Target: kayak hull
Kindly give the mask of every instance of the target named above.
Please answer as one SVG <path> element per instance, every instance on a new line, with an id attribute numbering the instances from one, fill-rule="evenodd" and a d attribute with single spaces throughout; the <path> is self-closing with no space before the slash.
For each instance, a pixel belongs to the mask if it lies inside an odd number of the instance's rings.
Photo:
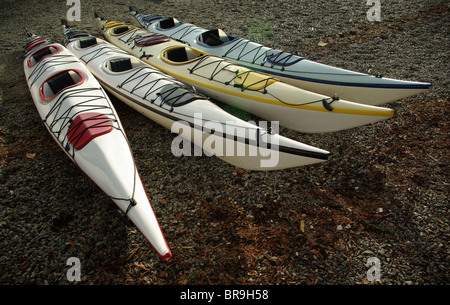
<path id="1" fill-rule="evenodd" d="M 168 75 L 161 73 L 142 61 L 101 39 L 86 34 L 86 37 L 78 37 L 74 39 L 67 39 L 67 48 L 88 67 L 105 89 L 132 108 L 185 139 L 203 149 L 205 155 L 214 155 L 228 163 L 241 168 L 251 170 L 275 170 L 294 167 L 322 162 L 328 158 L 329 152 L 294 141 L 268 131 L 255 125 L 233 116 L 183 84 Z M 178 100 L 161 99 L 167 87 L 177 90 L 179 96 L 191 96 L 188 103 Z M 114 72 L 108 68 L 110 63 L 117 60 L 131 62 L 131 66 L 126 71 Z M 79 45 L 92 38 L 96 39 L 96 44 L 82 49 Z M 173 154 L 177 155 L 180 151 L 173 145 Z M 184 149 L 182 153 L 192 155 L 192 151 Z M 185 141 L 181 141 L 185 147 L 189 144 Z M 270 161 L 271 155 L 278 160 Z M 65 36 L 70 36 L 68 29 Z"/>
<path id="2" fill-rule="evenodd" d="M 167 261 L 171 259 L 172 255 L 148 199 L 135 164 L 132 152 L 121 123 L 115 110 L 106 94 L 94 77 L 85 66 L 62 45 L 47 40 L 35 45 L 38 36 L 30 34 L 27 52 L 24 58 L 24 72 L 30 92 L 40 117 L 50 134 L 63 151 L 117 206 L 124 213 L 133 221 L 162 259 Z"/>
<path id="3" fill-rule="evenodd" d="M 254 114 L 265 120 L 278 121 L 280 125 L 300 132 L 315 133 L 332 132 L 356 127 L 391 118 L 394 113 L 392 109 L 354 103 L 307 91 L 281 82 L 277 79 L 231 63 L 225 60 L 188 47 L 178 41 L 172 40 L 148 46 L 143 46 L 136 43 L 136 39 L 148 34 L 147 31 L 118 22 L 105 20 L 97 18 L 98 23 L 108 41 L 154 67 L 176 78 L 189 86 L 195 87 L 197 91 L 222 102 L 229 104 Z M 194 54 L 194 58 L 181 62 L 171 59 L 169 55 L 183 49 L 187 53 Z M 127 27 L 126 31 L 120 31 L 123 27 Z"/>
<path id="4" fill-rule="evenodd" d="M 144 15 L 130 8 L 130 12 L 143 27 L 152 32 L 162 34 L 185 43 L 204 52 L 227 59 L 234 63 L 265 73 L 275 76 L 288 84 L 310 91 L 329 96 L 336 95 L 345 100 L 371 105 L 381 105 L 427 91 L 432 87 L 431 83 L 399 80 L 366 74 L 343 69 L 315 62 L 299 56 L 266 47 L 260 44 L 241 38 L 229 36 L 219 30 L 216 34 L 221 33 L 219 40 L 212 45 L 204 40 L 205 35 L 215 30 L 209 31 L 189 23 L 181 22 L 173 18 L 166 18 L 155 15 Z M 173 26 L 162 26 L 162 22 L 166 25 L 171 21 Z"/>

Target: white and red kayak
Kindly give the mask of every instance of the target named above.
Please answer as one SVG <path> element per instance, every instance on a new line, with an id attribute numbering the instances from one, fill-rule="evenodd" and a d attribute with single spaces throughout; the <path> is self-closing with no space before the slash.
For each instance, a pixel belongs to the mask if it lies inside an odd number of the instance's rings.
<path id="1" fill-rule="evenodd" d="M 48 40 L 28 32 L 28 41 L 25 48 L 24 65 L 25 76 L 32 97 L 40 117 L 50 134 L 64 152 L 117 206 L 123 215 L 134 224 L 164 261 L 171 261 L 172 254 L 165 239 L 141 181 L 128 140 L 117 114 L 105 92 L 94 77 L 85 66 L 62 45 Z"/>
<path id="2" fill-rule="evenodd" d="M 273 124 L 271 132 L 252 123 L 244 121 L 230 114 L 191 88 L 106 41 L 82 31 L 70 28 L 64 19 L 63 26 L 66 48 L 84 63 L 105 89 L 129 106 L 161 125 L 187 140 L 190 148 L 192 143 L 203 149 L 205 155 L 213 155 L 234 166 L 249 170 L 276 170 L 323 162 L 328 159 L 329 152 L 324 150 L 307 145 L 282 136 L 273 131 Z M 177 156 L 176 147 L 172 146 L 172 154 Z"/>

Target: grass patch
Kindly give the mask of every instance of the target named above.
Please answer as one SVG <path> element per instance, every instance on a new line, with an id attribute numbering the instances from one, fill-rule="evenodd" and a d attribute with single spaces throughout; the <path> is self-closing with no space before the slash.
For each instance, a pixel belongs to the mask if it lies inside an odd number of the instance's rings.
<path id="1" fill-rule="evenodd" d="M 269 20 L 259 17 L 251 17 L 246 20 L 246 25 L 248 33 L 247 38 L 251 41 L 255 41 L 263 44 L 267 43 L 271 41 L 273 37 L 273 29 Z"/>

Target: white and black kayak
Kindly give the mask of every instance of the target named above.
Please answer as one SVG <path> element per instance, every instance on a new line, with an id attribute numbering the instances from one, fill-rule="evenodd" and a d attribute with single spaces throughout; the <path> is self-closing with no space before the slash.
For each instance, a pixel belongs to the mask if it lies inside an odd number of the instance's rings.
<path id="1" fill-rule="evenodd" d="M 70 28 L 67 23 L 63 22 L 66 45 L 69 51 L 82 61 L 105 88 L 114 95 L 128 105 L 144 115 L 187 140 L 172 146 L 172 154 L 177 155 L 192 155 L 190 142 L 203 149 L 206 155 L 215 155 L 219 158 L 235 166 L 250 170 L 275 170 L 294 167 L 322 162 L 328 159 L 329 152 L 286 138 L 235 117 L 182 83 L 172 77 L 157 70 L 146 63 L 106 41 L 83 32 Z"/>
<path id="2" fill-rule="evenodd" d="M 139 58 L 143 61 L 160 70 L 195 88 L 199 92 L 220 101 L 253 114 L 263 119 L 271 121 L 278 121 L 280 125 L 300 132 L 315 133 L 332 132 L 356 127 L 391 118 L 395 112 L 391 109 L 355 103 L 307 91 L 287 84 L 269 75 L 260 73 L 244 67 L 233 64 L 225 59 L 213 56 L 160 34 L 150 33 L 146 30 L 115 21 L 110 21 L 97 17 L 96 20 L 106 39 L 120 48 Z"/>
<path id="3" fill-rule="evenodd" d="M 24 64 L 25 77 L 32 97 L 38 111 L 39 115 L 50 134 L 64 152 L 117 206 L 125 218 L 134 224 L 164 261 L 170 261 L 172 257 L 171 253 L 146 194 L 137 169 L 129 143 L 118 116 L 107 95 L 95 78 L 83 64 L 61 44 L 53 42 L 28 32 L 28 41 L 25 49 Z"/>
<path id="4" fill-rule="evenodd" d="M 345 100 L 371 105 L 380 105 L 420 93 L 431 88 L 431 84 L 424 82 L 407 81 L 375 76 L 343 69 L 315 62 L 293 54 L 270 48 L 243 38 L 228 35 L 219 29 L 207 30 L 189 23 L 185 23 L 174 18 L 167 18 L 157 15 L 147 15 L 139 13 L 134 8 L 130 7 L 130 12 L 144 28 L 152 32 L 162 34 L 174 39 L 184 42 L 197 49 L 216 56 L 225 58 L 237 64 L 275 76 L 285 82 L 303 89 L 330 96 L 336 95 Z"/>

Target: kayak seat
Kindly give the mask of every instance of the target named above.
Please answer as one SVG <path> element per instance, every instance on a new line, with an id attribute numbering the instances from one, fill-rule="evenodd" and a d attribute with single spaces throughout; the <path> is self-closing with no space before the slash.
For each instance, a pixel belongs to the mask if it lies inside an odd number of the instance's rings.
<path id="1" fill-rule="evenodd" d="M 49 46 L 48 48 L 45 48 L 39 52 L 34 55 L 33 54 L 33 58 L 36 63 L 40 61 L 43 57 L 53 54 L 53 53 Z"/>
<path id="2" fill-rule="evenodd" d="M 192 48 L 180 47 L 176 47 L 170 49 L 165 52 L 164 51 L 164 56 L 170 61 L 181 63 L 196 59 L 204 55 L 205 54 L 198 53 L 191 49 Z"/>
<path id="3" fill-rule="evenodd" d="M 110 70 L 114 72 L 121 72 L 129 70 L 133 68 L 132 66 L 131 59 L 129 58 L 118 58 L 120 59 L 115 59 L 110 61 Z"/>
<path id="4" fill-rule="evenodd" d="M 53 75 L 43 82 L 39 89 L 39 93 L 41 98 L 44 102 L 48 102 L 53 99 L 56 95 L 69 88 L 74 87 L 84 82 L 86 78 L 84 74 L 80 71 L 76 70 L 64 70 Z"/>
<path id="5" fill-rule="evenodd" d="M 219 29 L 215 29 L 205 32 L 199 36 L 201 41 L 209 46 L 218 46 L 230 41 L 234 39 L 234 37 L 227 36 L 223 30 Z"/>
<path id="6" fill-rule="evenodd" d="M 75 85 L 76 83 L 75 81 L 69 72 L 70 71 L 68 71 L 58 75 L 47 81 L 47 83 L 53 93 L 53 95 L 55 95 L 67 87 Z"/>
<path id="7" fill-rule="evenodd" d="M 160 21 L 159 22 L 158 24 L 159 28 L 164 29 L 168 29 L 180 24 L 180 23 L 177 19 L 173 18 L 169 17 L 171 18 L 166 18 Z"/>
<path id="8" fill-rule="evenodd" d="M 35 52 L 28 58 L 27 63 L 28 67 L 30 67 L 30 68 L 34 66 L 44 58 L 51 55 L 57 54 L 62 51 L 59 47 L 55 46 L 48 46 L 43 48 L 42 48 Z"/>
<path id="9" fill-rule="evenodd" d="M 113 34 L 117 35 L 127 32 L 129 29 L 129 27 L 127 26 L 123 26 L 113 29 Z"/>
<path id="10" fill-rule="evenodd" d="M 80 48 L 86 48 L 91 46 L 97 44 L 97 39 L 94 37 L 88 37 L 90 38 L 80 40 L 79 43 L 80 41 Z"/>
<path id="11" fill-rule="evenodd" d="M 100 113 L 92 112 L 88 112 L 79 114 L 72 122 L 68 128 L 67 137 L 69 141 L 75 149 L 79 150 L 86 146 L 91 140 L 95 138 L 108 133 L 112 130 L 112 126 L 111 122 L 106 115 Z"/>
<path id="12" fill-rule="evenodd" d="M 268 50 L 266 54 L 267 61 L 273 65 L 278 65 L 283 66 L 283 67 L 292 65 L 304 59 L 306 59 L 305 58 L 278 50 Z"/>
<path id="13" fill-rule="evenodd" d="M 179 62 L 184 62 L 188 60 L 186 49 L 182 47 L 183 48 L 177 48 L 169 50 L 165 53 L 168 60 L 169 59 L 170 61 Z"/>

